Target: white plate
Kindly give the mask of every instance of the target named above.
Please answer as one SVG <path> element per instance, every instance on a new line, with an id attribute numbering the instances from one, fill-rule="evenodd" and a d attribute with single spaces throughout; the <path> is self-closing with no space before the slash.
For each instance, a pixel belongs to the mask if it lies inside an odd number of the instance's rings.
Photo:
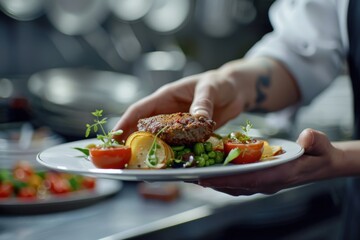
<path id="1" fill-rule="evenodd" d="M 117 181 L 105 179 L 98 179 L 96 182 L 96 187 L 92 190 L 83 190 L 76 192 L 68 193 L 70 194 L 55 196 L 57 195 L 52 195 L 45 199 L 23 200 L 15 198 L 5 199 L 0 200 L 0 212 L 10 214 L 36 214 L 45 213 L 56 212 L 75 209 L 87 206 L 95 203 L 103 199 L 111 196 L 115 194 L 121 190 L 123 185 L 122 181 Z"/>
<path id="2" fill-rule="evenodd" d="M 101 169 L 94 166 L 90 161 L 83 157 L 79 151 L 72 149 L 75 147 L 79 147 L 83 148 L 90 143 L 97 143 L 97 139 L 87 139 L 63 144 L 50 148 L 38 154 L 37 159 L 40 164 L 52 169 L 97 177 L 102 178 L 136 181 L 160 181 L 189 180 L 194 180 L 207 177 L 243 173 L 262 169 L 282 164 L 300 157 L 304 152 L 303 148 L 296 143 L 291 141 L 279 139 L 268 139 L 270 145 L 278 145 L 282 147 L 285 152 L 271 160 L 248 164 L 235 165 L 229 164 L 225 166 L 221 165 L 216 165 L 208 167 L 198 168 L 186 168 L 150 170 L 126 169 Z"/>

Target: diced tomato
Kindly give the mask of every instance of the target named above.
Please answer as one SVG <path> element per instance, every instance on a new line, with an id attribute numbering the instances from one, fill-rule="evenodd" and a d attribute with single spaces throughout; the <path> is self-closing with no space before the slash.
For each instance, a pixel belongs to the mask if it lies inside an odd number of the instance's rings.
<path id="1" fill-rule="evenodd" d="M 23 161 L 17 162 L 13 169 L 13 175 L 15 179 L 24 182 L 28 182 L 30 178 L 34 173 L 33 167 L 30 164 L 30 163 Z"/>
<path id="2" fill-rule="evenodd" d="M 86 189 L 94 189 L 96 185 L 96 180 L 94 178 L 88 177 L 83 177 L 82 182 L 82 186 Z"/>
<path id="3" fill-rule="evenodd" d="M 0 198 L 7 198 L 12 196 L 13 190 L 13 185 L 9 182 L 10 183 L 6 182 L 2 182 L 4 183 L 0 183 Z"/>
<path id="4" fill-rule="evenodd" d="M 18 197 L 24 199 L 35 199 L 36 197 L 36 189 L 34 187 L 30 186 L 28 186 L 20 188 L 17 194 Z"/>
<path id="5" fill-rule="evenodd" d="M 47 188 L 48 187 L 51 193 L 56 194 L 65 194 L 71 192 L 71 186 L 68 180 L 64 178 L 61 177 L 61 175 L 54 173 L 50 173 L 46 175 Z"/>
<path id="6" fill-rule="evenodd" d="M 253 139 L 249 142 L 248 143 L 244 143 L 233 141 L 230 139 L 224 142 L 224 150 L 225 154 L 229 154 L 229 152 L 233 149 L 237 148 L 241 151 L 239 156 L 233 160 L 232 159 L 231 163 L 238 164 L 243 164 L 256 162 L 260 160 L 261 158 L 264 147 L 264 142 L 261 140 Z"/>
<path id="7" fill-rule="evenodd" d="M 95 166 L 99 168 L 114 169 L 124 169 L 129 162 L 131 158 L 131 148 L 127 146 L 119 146 L 115 147 L 104 148 L 98 147 L 89 149 L 90 154 L 90 158 L 92 162 Z"/>

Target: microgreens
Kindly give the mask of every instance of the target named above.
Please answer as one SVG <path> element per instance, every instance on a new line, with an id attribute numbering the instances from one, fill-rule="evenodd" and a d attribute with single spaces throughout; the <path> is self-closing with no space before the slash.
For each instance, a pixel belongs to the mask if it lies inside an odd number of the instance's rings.
<path id="1" fill-rule="evenodd" d="M 159 160 L 158 161 L 158 156 L 156 155 L 156 151 L 158 147 L 160 147 L 158 143 L 157 144 L 157 139 L 160 134 L 161 133 L 167 128 L 165 127 L 164 127 L 155 135 L 154 140 L 150 148 L 145 160 L 146 165 L 151 168 L 156 166 L 157 165 Z"/>
<path id="2" fill-rule="evenodd" d="M 120 135 L 124 132 L 122 130 L 112 131 L 106 132 L 103 126 L 107 122 L 107 118 L 102 118 L 103 110 L 94 110 L 96 111 L 91 113 L 91 114 L 96 117 L 93 124 L 86 124 L 86 130 L 85 137 L 89 137 L 89 136 L 92 130 L 96 134 L 100 129 L 102 134 L 97 134 L 97 139 L 101 141 L 104 148 L 120 144 L 112 137 L 119 135 Z"/>
<path id="3" fill-rule="evenodd" d="M 248 119 L 245 126 L 241 126 L 242 132 L 243 133 L 233 133 L 235 132 L 230 133 L 229 138 L 234 140 L 237 141 L 243 142 L 247 142 L 251 140 L 251 136 L 250 138 L 249 133 L 253 126 L 251 122 Z"/>
<path id="4" fill-rule="evenodd" d="M 246 122 L 246 126 L 241 126 L 242 129 L 245 135 L 248 135 L 253 126 L 252 124 L 248 119 Z"/>

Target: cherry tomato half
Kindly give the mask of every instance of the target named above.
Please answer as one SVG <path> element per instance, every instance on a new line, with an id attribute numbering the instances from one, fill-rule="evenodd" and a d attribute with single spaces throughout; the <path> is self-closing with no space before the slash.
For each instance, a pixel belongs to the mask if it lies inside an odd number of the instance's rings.
<path id="1" fill-rule="evenodd" d="M 4 183 L 0 183 L 0 198 L 8 198 L 12 196 L 13 190 L 13 185 L 11 183 L 7 182 L 2 182 Z"/>
<path id="2" fill-rule="evenodd" d="M 252 142 L 246 143 L 242 143 L 230 140 L 225 141 L 224 144 L 224 150 L 225 154 L 229 154 L 229 152 L 233 149 L 237 148 L 241 150 L 241 152 L 239 156 L 233 160 L 232 159 L 231 163 L 238 164 L 243 164 L 256 162 L 260 160 L 261 158 L 264 147 L 264 142 L 261 140 L 254 139 L 250 141 Z"/>
<path id="3" fill-rule="evenodd" d="M 35 199 L 36 197 L 36 189 L 33 187 L 31 186 L 28 186 L 20 188 L 17 195 L 19 198 L 26 199 Z"/>
<path id="4" fill-rule="evenodd" d="M 84 187 L 86 189 L 94 189 L 96 186 L 96 180 L 94 178 L 88 177 L 83 177 L 82 180 L 82 187 Z"/>
<path id="5" fill-rule="evenodd" d="M 116 169 L 124 169 L 129 162 L 131 158 L 131 148 L 127 146 L 116 146 L 118 147 L 100 148 L 102 147 L 90 148 L 89 150 L 90 154 L 90 158 L 92 162 L 95 166 L 99 168 Z"/>

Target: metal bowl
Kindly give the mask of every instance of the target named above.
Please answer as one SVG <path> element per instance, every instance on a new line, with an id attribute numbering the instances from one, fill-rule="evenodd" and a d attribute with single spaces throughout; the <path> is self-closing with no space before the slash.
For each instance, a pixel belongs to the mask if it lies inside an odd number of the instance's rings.
<path id="1" fill-rule="evenodd" d="M 48 126 L 56 132 L 61 134 L 81 137 L 84 136 L 85 128 L 85 124 L 93 122 L 93 116 L 90 114 L 96 109 L 103 109 L 106 115 L 120 116 L 126 110 L 129 105 L 148 94 L 148 92 L 139 79 L 133 76 L 109 71 L 102 71 L 87 69 L 52 69 L 37 73 L 30 77 L 28 84 L 30 95 L 31 106 L 36 119 L 43 124 Z"/>

